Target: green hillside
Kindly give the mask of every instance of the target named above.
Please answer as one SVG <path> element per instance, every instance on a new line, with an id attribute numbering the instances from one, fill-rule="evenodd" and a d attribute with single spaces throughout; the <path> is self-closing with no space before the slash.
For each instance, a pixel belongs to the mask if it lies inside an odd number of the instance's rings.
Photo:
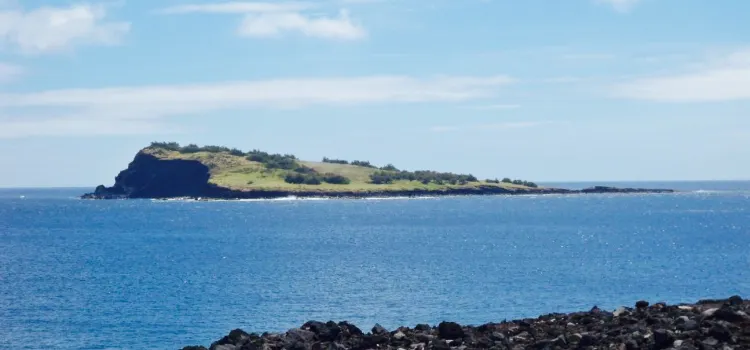
<path id="1" fill-rule="evenodd" d="M 391 165 L 379 168 L 362 161 L 347 162 L 342 160 L 302 161 L 291 155 L 271 154 L 255 150 L 248 152 L 217 146 L 209 146 L 199 147 L 195 145 L 181 146 L 176 143 L 155 142 L 141 151 L 164 160 L 195 160 L 205 164 L 210 170 L 209 182 L 222 187 L 242 191 L 261 190 L 312 191 L 330 192 L 341 191 L 370 191 L 439 190 L 493 186 L 511 189 L 526 189 L 538 187 L 534 183 L 517 180 L 513 183 L 509 179 L 499 180 L 480 180 L 468 174 L 458 174 L 429 171 L 410 171 L 400 170 Z"/>

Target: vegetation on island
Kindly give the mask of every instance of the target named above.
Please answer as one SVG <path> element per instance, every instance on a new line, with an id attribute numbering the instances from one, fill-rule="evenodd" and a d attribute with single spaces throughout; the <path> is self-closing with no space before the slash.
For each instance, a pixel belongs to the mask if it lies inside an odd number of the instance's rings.
<path id="1" fill-rule="evenodd" d="M 265 189 L 318 189 L 326 191 L 345 190 L 363 191 L 376 190 L 441 190 L 453 188 L 469 188 L 483 186 L 495 186 L 509 188 L 534 188 L 538 187 L 535 183 L 521 180 L 512 180 L 508 178 L 481 181 L 471 174 L 459 174 L 426 170 L 411 171 L 400 169 L 391 164 L 379 167 L 368 161 L 360 160 L 349 161 L 324 157 L 321 162 L 302 161 L 292 154 L 274 154 L 258 150 L 244 151 L 234 148 L 212 145 L 200 146 L 193 144 L 183 146 L 175 142 L 153 142 L 143 151 L 163 159 L 180 159 L 201 161 L 210 169 L 211 175 L 209 181 L 224 187 L 242 190 Z"/>

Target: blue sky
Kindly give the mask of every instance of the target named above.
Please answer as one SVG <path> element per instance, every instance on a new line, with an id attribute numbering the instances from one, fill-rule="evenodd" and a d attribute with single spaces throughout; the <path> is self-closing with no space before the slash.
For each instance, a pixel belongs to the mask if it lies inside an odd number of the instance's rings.
<path id="1" fill-rule="evenodd" d="M 0 183 L 0 187 L 109 185 L 139 149 L 154 140 L 173 140 L 183 143 L 214 144 L 295 154 L 306 160 L 327 157 L 369 160 L 377 164 L 393 163 L 402 168 L 470 172 L 481 177 L 516 177 L 538 181 L 697 180 L 750 179 L 750 26 L 745 24 L 750 2 L 691 0 L 342 0 L 294 2 L 191 2 L 187 0 L 82 2 L 27 0 L 0 0 Z"/>

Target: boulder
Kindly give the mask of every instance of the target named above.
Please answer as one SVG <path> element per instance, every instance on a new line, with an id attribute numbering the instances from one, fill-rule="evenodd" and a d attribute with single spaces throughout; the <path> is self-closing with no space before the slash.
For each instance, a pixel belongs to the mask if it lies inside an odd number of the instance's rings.
<path id="1" fill-rule="evenodd" d="M 306 330 L 300 329 L 290 329 L 284 336 L 282 341 L 285 349 L 294 350 L 303 350 L 311 348 L 313 340 L 315 339 L 315 333 Z"/>
<path id="2" fill-rule="evenodd" d="M 377 324 L 371 329 L 372 334 L 380 335 L 384 335 L 389 334 L 389 331 L 383 327 L 379 324 Z"/>
<path id="3" fill-rule="evenodd" d="M 637 309 L 644 309 L 648 307 L 649 306 L 649 302 L 644 300 L 637 301 L 635 305 Z"/>
<path id="4" fill-rule="evenodd" d="M 465 334 L 463 328 L 458 323 L 452 322 L 441 322 L 438 327 L 438 334 L 439 338 L 444 339 L 454 339 L 463 338 Z"/>
<path id="5" fill-rule="evenodd" d="M 672 346 L 675 340 L 675 338 L 672 332 L 663 329 L 659 329 L 654 331 L 653 336 L 655 349 L 664 349 L 668 348 Z"/>

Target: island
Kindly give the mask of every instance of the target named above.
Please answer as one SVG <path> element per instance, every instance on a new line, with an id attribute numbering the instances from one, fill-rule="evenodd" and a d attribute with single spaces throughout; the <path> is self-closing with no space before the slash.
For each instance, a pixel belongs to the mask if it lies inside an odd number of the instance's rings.
<path id="1" fill-rule="evenodd" d="M 582 194 L 595 193 L 672 193 L 670 189 L 619 188 L 599 186 L 578 190 L 544 187 L 530 181 L 506 178 L 481 180 L 470 174 L 460 174 L 427 170 L 411 171 L 400 169 L 391 164 L 377 167 L 368 161 L 358 160 L 349 161 L 324 157 L 321 161 L 304 161 L 291 154 L 273 154 L 258 150 L 246 151 L 222 146 L 198 146 L 194 144 L 183 146 L 174 142 L 154 142 L 138 152 L 128 167 L 116 176 L 114 185 L 110 187 L 100 185 L 91 193 L 83 194 L 83 199 L 163 199 L 176 198 L 199 199 L 268 199 L 289 197 L 306 198 L 314 197 L 337 198 L 404 197 L 478 195 Z"/>

